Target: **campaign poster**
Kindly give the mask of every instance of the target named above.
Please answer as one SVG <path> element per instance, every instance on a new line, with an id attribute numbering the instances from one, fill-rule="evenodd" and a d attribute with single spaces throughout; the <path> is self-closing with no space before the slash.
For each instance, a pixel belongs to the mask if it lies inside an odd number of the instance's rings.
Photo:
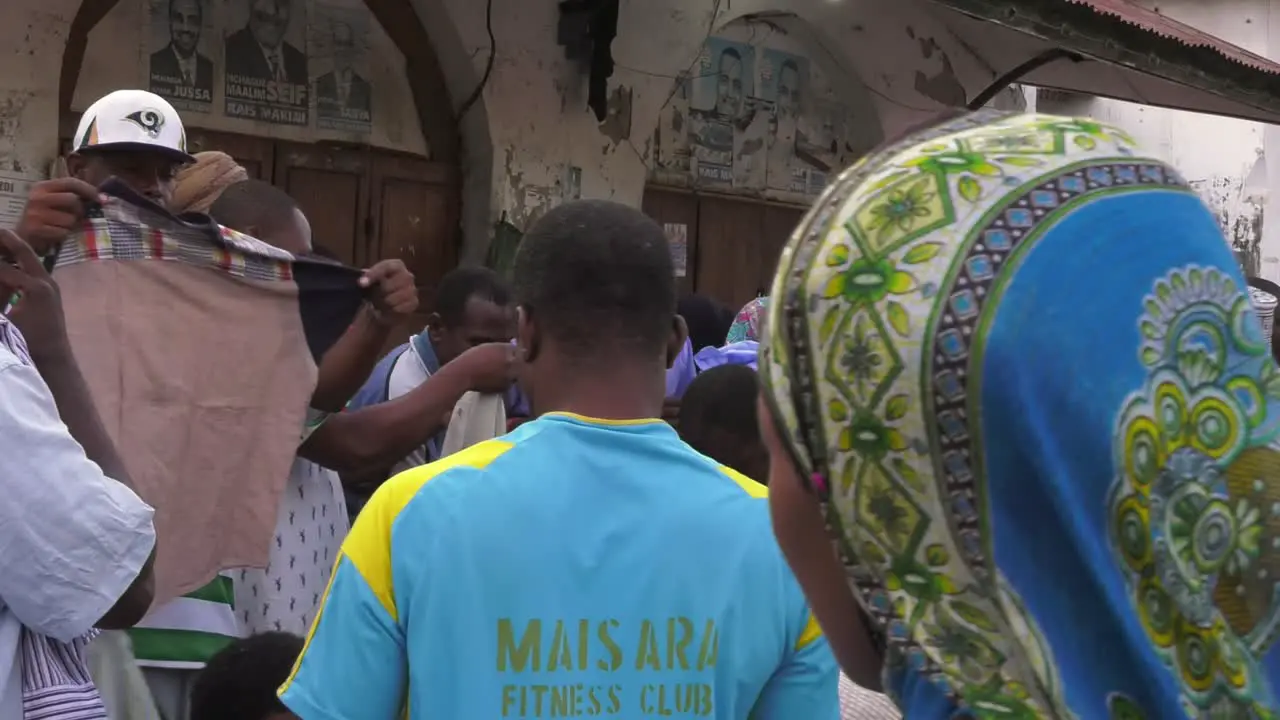
<path id="1" fill-rule="evenodd" d="M 228 0 L 226 32 L 224 39 L 224 112 L 228 116 L 281 125 L 306 126 L 309 121 L 309 77 L 306 49 L 307 5 L 306 0 Z"/>
<path id="2" fill-rule="evenodd" d="M 187 112 L 208 113 L 212 110 L 214 81 L 214 63 L 211 58 L 209 43 L 213 35 L 211 24 L 211 0 L 150 0 L 148 5 L 150 26 L 148 78 L 150 91 L 165 98 L 178 110 Z"/>
<path id="3" fill-rule="evenodd" d="M 348 4 L 318 3 L 312 9 L 309 27 L 311 70 L 316 103 L 316 123 L 318 128 L 363 134 L 371 133 L 373 118 L 372 88 L 369 79 L 370 40 L 368 23 L 370 15 L 362 0 L 349 0 Z"/>

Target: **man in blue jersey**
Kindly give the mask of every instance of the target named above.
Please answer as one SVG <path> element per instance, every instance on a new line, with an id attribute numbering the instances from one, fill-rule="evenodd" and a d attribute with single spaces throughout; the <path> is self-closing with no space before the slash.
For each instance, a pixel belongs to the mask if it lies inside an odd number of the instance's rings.
<path id="1" fill-rule="evenodd" d="M 692 450 L 661 419 L 665 370 L 684 343 L 686 330 L 675 311 L 675 278 L 662 228 L 636 210 L 604 201 L 573 201 L 549 212 L 525 235 L 513 265 L 522 384 L 537 418 L 507 435 L 395 476 L 376 492 L 350 532 L 306 647 L 280 697 L 301 718 L 357 720 L 591 717 L 751 720 L 835 720 L 838 716 L 838 674 L 830 651 L 772 537 L 764 487 Z"/>

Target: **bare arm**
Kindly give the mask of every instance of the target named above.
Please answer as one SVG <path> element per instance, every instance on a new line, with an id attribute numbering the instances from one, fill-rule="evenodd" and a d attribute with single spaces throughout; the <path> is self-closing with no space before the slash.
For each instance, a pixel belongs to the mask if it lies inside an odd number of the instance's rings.
<path id="1" fill-rule="evenodd" d="M 390 326 L 378 322 L 371 308 L 366 305 L 360 312 L 355 321 L 324 356 L 320 364 L 317 385 L 311 400 L 311 407 L 327 412 L 337 412 L 343 409 L 350 399 L 370 375 L 379 359 L 379 352 L 386 343 L 390 333 Z"/>
<path id="2" fill-rule="evenodd" d="M 0 371 L 0 415 L 6 429 L 0 440 L 6 460 L 5 503 L 0 503 L 0 520 L 6 551 L 0 559 L 0 598 L 26 627 L 66 642 L 95 626 L 106 628 L 128 627 L 137 622 L 149 608 L 153 596 L 151 567 L 155 544 L 152 510 L 125 485 L 105 476 L 99 465 L 91 461 L 60 418 L 52 393 L 35 368 L 13 361 L 11 355 Z"/>
<path id="3" fill-rule="evenodd" d="M 446 365 L 420 385 L 402 396 L 373 406 L 334 415 L 311 434 L 298 450 L 300 456 L 339 472 L 353 473 L 390 467 L 426 442 L 444 427 L 453 408 L 461 398 L 474 384 L 464 363 L 454 362 Z"/>
<path id="4" fill-rule="evenodd" d="M 79 368 L 71 352 L 68 350 L 38 362 L 38 368 L 54 399 L 60 416 L 74 440 L 80 444 L 87 458 L 95 463 L 107 477 L 133 489 L 133 484 L 113 442 L 106 432 Z M 116 602 L 94 626 L 105 629 L 119 629 L 131 627 L 143 618 L 150 607 L 154 594 L 153 566 L 156 548 L 153 542 L 151 553 L 133 581 Z"/>

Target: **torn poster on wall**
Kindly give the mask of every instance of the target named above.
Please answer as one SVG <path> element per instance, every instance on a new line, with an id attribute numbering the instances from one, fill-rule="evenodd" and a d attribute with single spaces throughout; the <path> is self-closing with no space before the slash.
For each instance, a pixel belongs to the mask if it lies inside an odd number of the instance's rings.
<path id="1" fill-rule="evenodd" d="M 687 273 L 688 255 L 688 228 L 686 224 L 680 223 L 665 223 L 664 230 L 669 246 L 674 269 L 675 277 L 685 277 Z"/>
<path id="2" fill-rule="evenodd" d="M 754 33 L 741 24 L 707 39 L 690 73 L 677 81 L 671 98 L 662 109 L 654 140 L 654 157 L 649 179 L 657 184 L 740 191 L 787 200 L 806 200 L 818 195 L 834 175 L 879 142 L 882 136 L 878 115 L 865 87 L 840 87 L 806 56 L 801 45 L 778 33 Z"/>
<path id="3" fill-rule="evenodd" d="M 24 209 L 32 186 L 45 178 L 33 173 L 26 173 L 0 172 L 0 228 L 12 229 L 16 227 Z"/>
<path id="4" fill-rule="evenodd" d="M 310 57 L 316 103 L 316 125 L 321 128 L 368 134 L 372 127 L 372 94 L 368 66 L 370 56 L 369 23 L 370 13 L 361 0 L 356 0 L 346 5 L 319 2 L 312 10 L 309 27 Z"/>

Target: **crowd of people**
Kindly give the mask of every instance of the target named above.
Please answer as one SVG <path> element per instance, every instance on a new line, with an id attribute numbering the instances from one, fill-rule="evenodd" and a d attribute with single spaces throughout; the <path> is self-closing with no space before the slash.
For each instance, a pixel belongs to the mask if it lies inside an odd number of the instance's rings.
<path id="1" fill-rule="evenodd" d="M 106 416 L 87 369 L 116 357 L 72 341 L 59 258 L 114 242 L 84 228 L 121 198 L 184 227 L 215 227 L 212 258 L 224 272 L 266 257 L 300 278 L 306 263 L 339 272 L 294 199 L 217 152 L 188 155 L 181 118 L 162 98 L 133 89 L 109 94 L 85 111 L 62 177 L 35 184 L 17 227 L 0 233 L 0 442 L 6 503 L 0 507 L 0 720 L 308 720 L 647 717 L 785 720 L 856 718 L 1275 718 L 1280 540 L 1280 383 L 1270 337 L 1276 286 L 1243 278 L 1212 214 L 1177 171 L 1144 153 L 1125 132 L 1093 121 L 987 111 L 945 118 L 874 150 L 820 197 L 783 252 L 771 292 L 734 313 L 710 298 L 679 294 L 664 230 L 637 209 L 604 200 L 569 201 L 545 213 L 522 238 L 508 279 L 480 266 L 454 269 L 439 283 L 426 326 L 386 353 L 419 304 L 414 278 L 399 260 L 383 260 L 353 276 L 363 301 L 316 356 L 306 409 L 291 408 L 288 476 L 243 479 L 273 489 L 274 532 L 257 565 L 221 564 L 193 583 L 169 582 L 161 548 L 191 543 L 134 480 L 160 462 L 121 452 L 129 404 Z M 193 252 L 132 256 L 115 249 L 123 262 L 192 262 Z M 181 314 L 196 299 L 175 286 L 162 314 Z M 296 342 L 315 346 L 315 318 L 306 314 Z M 142 234 L 159 249 L 172 240 L 153 227 Z"/>

